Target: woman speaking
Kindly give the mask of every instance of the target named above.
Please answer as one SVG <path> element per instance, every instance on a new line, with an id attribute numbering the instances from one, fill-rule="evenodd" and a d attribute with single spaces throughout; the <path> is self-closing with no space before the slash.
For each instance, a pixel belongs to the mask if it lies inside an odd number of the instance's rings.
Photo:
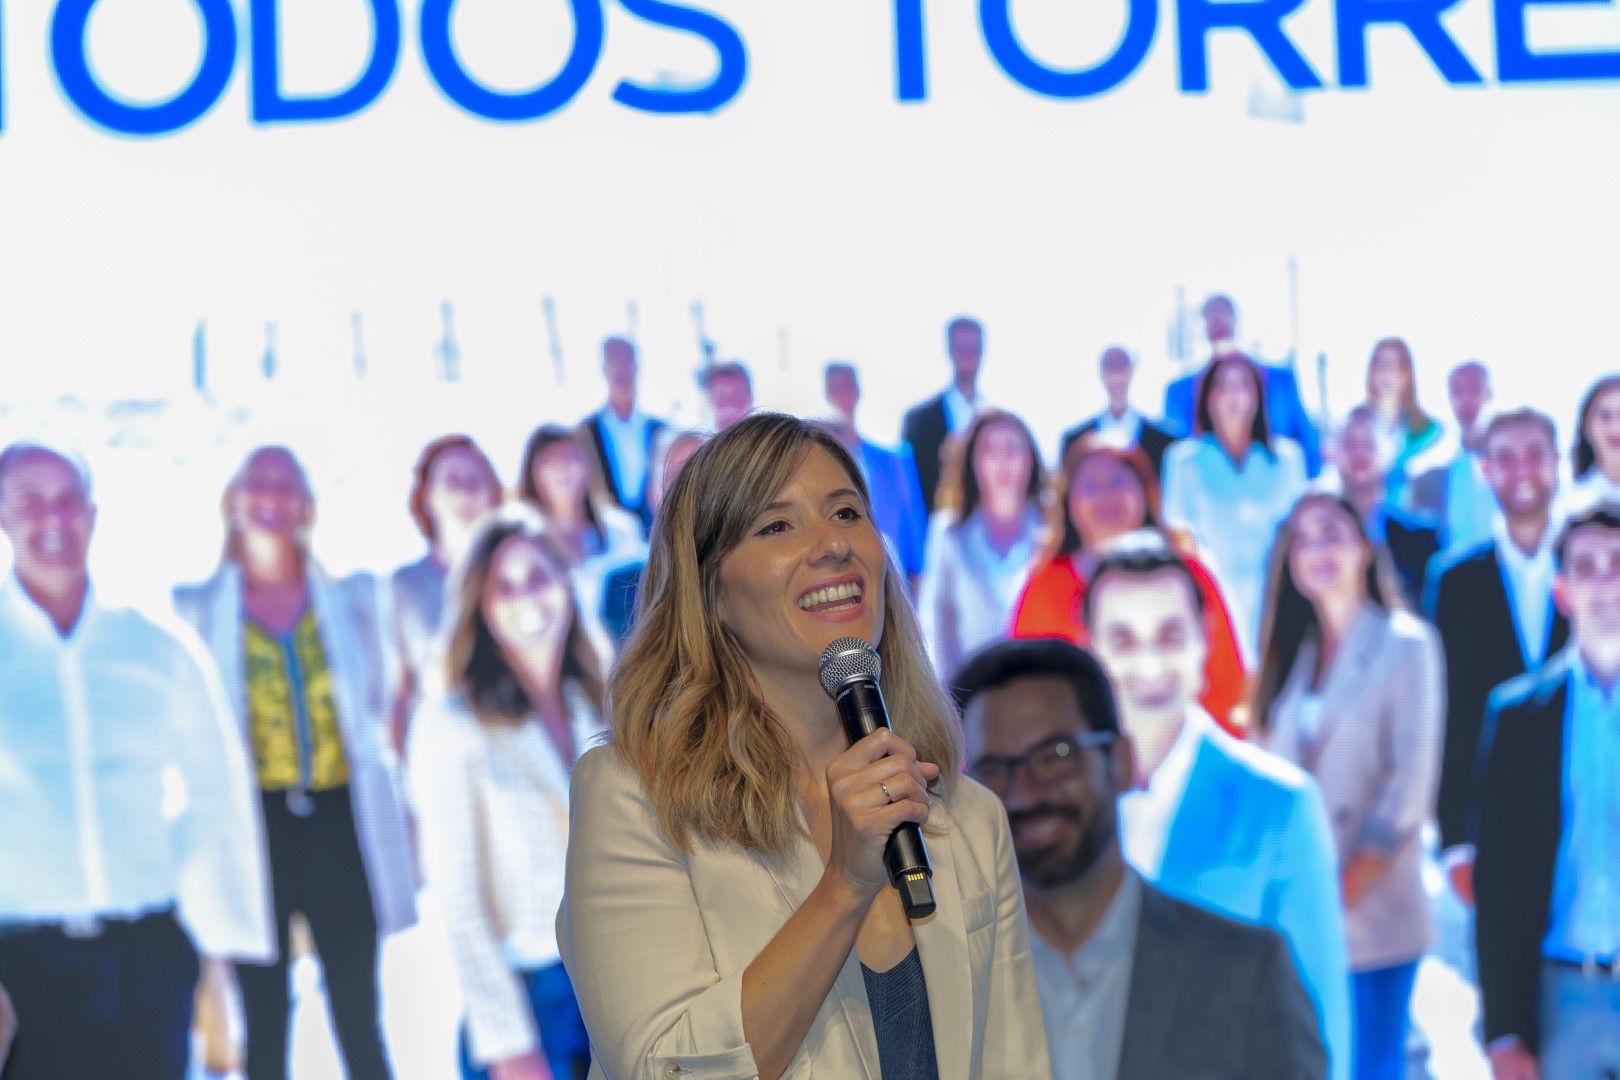
<path id="1" fill-rule="evenodd" d="M 655 524 L 636 625 L 609 683 L 612 744 L 588 751 L 575 766 L 559 944 L 592 1040 L 593 1077 L 863 1077 L 872 1080 L 1048 1076 L 1050 1067 L 1030 958 L 1023 902 L 1004 811 L 995 797 L 959 773 L 957 720 L 927 661 L 902 580 L 870 521 L 861 472 L 834 438 L 792 417 L 759 413 L 729 428 L 697 452 L 670 490 Z M 893 725 L 850 746 L 817 671 L 822 649 L 844 635 L 865 638 L 877 647 Z M 938 909 L 928 920 L 909 923 L 882 866 L 885 840 L 902 822 L 925 824 Z"/>

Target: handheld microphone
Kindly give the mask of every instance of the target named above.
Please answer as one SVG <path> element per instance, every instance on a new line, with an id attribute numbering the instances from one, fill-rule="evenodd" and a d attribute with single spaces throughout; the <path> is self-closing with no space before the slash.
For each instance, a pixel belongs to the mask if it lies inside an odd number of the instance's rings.
<path id="1" fill-rule="evenodd" d="M 827 693 L 834 699 L 849 742 L 853 744 L 877 730 L 892 728 L 880 687 L 881 659 L 871 645 L 861 638 L 851 636 L 836 639 L 824 650 L 820 662 L 820 680 Z M 933 914 L 936 904 L 930 880 L 932 871 L 921 833 L 916 823 L 904 822 L 889 836 L 883 859 L 893 885 L 899 893 L 906 915 L 913 921 Z"/>

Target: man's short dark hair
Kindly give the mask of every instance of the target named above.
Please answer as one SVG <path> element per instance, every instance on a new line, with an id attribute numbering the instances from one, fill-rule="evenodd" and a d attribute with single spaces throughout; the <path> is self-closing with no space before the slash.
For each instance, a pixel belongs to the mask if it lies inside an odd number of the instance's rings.
<path id="1" fill-rule="evenodd" d="M 1502 412 L 1492 417 L 1488 423 L 1480 444 L 1488 451 L 1491 440 L 1499 430 L 1509 425 L 1526 423 L 1535 425 L 1543 429 L 1555 453 L 1557 449 L 1557 431 L 1555 422 L 1545 414 L 1532 408 L 1525 407 Z"/>
<path id="2" fill-rule="evenodd" d="M 745 365 L 737 361 L 724 361 L 712 365 L 703 373 L 702 386 L 706 393 L 710 388 L 714 380 L 724 377 L 732 377 L 739 378 L 752 390 L 752 380 L 749 372 Z"/>
<path id="3" fill-rule="evenodd" d="M 1205 612 L 1205 598 L 1198 581 L 1187 562 L 1173 550 L 1164 538 L 1155 533 L 1144 532 L 1132 536 L 1122 537 L 1096 565 L 1087 583 L 1082 603 L 1082 618 L 1088 628 L 1094 625 L 1095 599 L 1100 587 L 1109 576 L 1143 577 L 1168 570 L 1182 577 L 1189 587 L 1198 616 L 1203 619 Z"/>
<path id="4" fill-rule="evenodd" d="M 965 315 L 960 315 L 952 318 L 947 324 L 946 329 L 947 345 L 959 329 L 971 329 L 978 333 L 982 340 L 983 334 L 983 326 L 977 318 Z"/>
<path id="5" fill-rule="evenodd" d="M 1201 315 L 1206 314 L 1211 306 L 1222 307 L 1234 318 L 1236 317 L 1236 304 L 1229 295 L 1222 293 L 1213 293 L 1206 298 L 1200 308 Z"/>
<path id="6" fill-rule="evenodd" d="M 845 374 L 858 381 L 859 377 L 856 367 L 851 362 L 834 360 L 827 363 L 824 368 L 823 375 L 824 382 L 836 374 Z"/>
<path id="7" fill-rule="evenodd" d="M 1559 533 L 1554 550 L 1556 564 L 1561 572 L 1564 566 L 1567 549 L 1573 534 L 1577 531 L 1588 528 L 1602 528 L 1620 531 L 1620 504 L 1610 500 L 1605 500 L 1569 518 Z"/>
<path id="8" fill-rule="evenodd" d="M 1020 678 L 1056 678 L 1067 682 L 1073 689 L 1080 712 L 1092 731 L 1120 731 L 1117 706 L 1111 685 L 1101 665 L 1090 653 L 1067 641 L 1055 637 L 1003 641 L 984 648 L 968 659 L 951 681 L 950 686 L 957 705 L 964 715 L 972 701 L 980 694 L 998 689 Z"/>

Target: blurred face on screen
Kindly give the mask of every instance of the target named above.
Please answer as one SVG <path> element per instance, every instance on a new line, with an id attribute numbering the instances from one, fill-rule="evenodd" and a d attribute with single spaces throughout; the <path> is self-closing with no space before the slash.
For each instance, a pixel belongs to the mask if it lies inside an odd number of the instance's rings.
<path id="1" fill-rule="evenodd" d="M 308 526 L 313 517 L 313 502 L 303 474 L 296 460 L 285 449 L 273 447 L 259 450 L 252 455 L 232 486 L 227 502 L 233 527 L 240 536 L 295 542 L 301 530 Z"/>
<path id="2" fill-rule="evenodd" d="M 1562 567 L 1556 580 L 1560 605 L 1569 616 L 1572 636 L 1585 652 L 1600 651 L 1611 661 L 1620 650 L 1620 530 L 1593 523 L 1573 530 L 1567 540 Z"/>
<path id="3" fill-rule="evenodd" d="M 1391 407 L 1404 404 L 1410 398 L 1412 377 L 1405 355 L 1400 348 L 1392 344 L 1386 344 L 1379 347 L 1371 359 L 1369 371 L 1369 388 L 1372 401 Z"/>
<path id="4" fill-rule="evenodd" d="M 1111 400 L 1122 400 L 1128 397 L 1133 371 L 1130 355 L 1120 348 L 1110 348 L 1103 353 L 1099 363 L 1100 375 L 1105 391 Z"/>
<path id="5" fill-rule="evenodd" d="M 1230 342 L 1235 338 L 1236 316 L 1232 305 L 1222 298 L 1213 298 L 1205 303 L 1202 312 L 1207 338 L 1212 345 L 1222 342 Z"/>
<path id="6" fill-rule="evenodd" d="M 1387 471 L 1384 464 L 1382 446 L 1369 416 L 1359 415 L 1346 423 L 1338 438 L 1338 467 L 1346 487 L 1355 488 L 1375 487 L 1384 483 Z"/>
<path id="7" fill-rule="evenodd" d="M 1510 518 L 1534 517 L 1546 513 L 1556 492 L 1558 480 L 1557 449 L 1549 432 L 1538 422 L 1525 421 L 1498 424 L 1485 445 L 1482 469 L 1504 514 Z"/>
<path id="8" fill-rule="evenodd" d="M 1620 387 L 1608 389 L 1598 394 L 1594 400 L 1587 416 L 1584 433 L 1594 449 L 1597 467 L 1607 476 L 1620 475 Z"/>
<path id="9" fill-rule="evenodd" d="M 441 533 L 450 529 L 465 530 L 499 502 L 499 490 L 479 454 L 465 446 L 454 446 L 439 453 L 434 459 L 428 475 L 428 486 L 425 504 L 428 515 Z"/>
<path id="10" fill-rule="evenodd" d="M 878 646 L 883 624 L 885 549 L 853 481 L 833 457 L 819 446 L 811 446 L 771 507 L 751 524 L 742 542 L 722 559 L 718 570 L 720 618 L 756 670 L 798 678 L 817 674 L 821 652 L 838 637 L 856 636 Z"/>
<path id="11" fill-rule="evenodd" d="M 1029 444 L 1018 424 L 1004 420 L 987 423 L 981 431 L 975 445 L 971 464 L 986 509 L 999 517 L 1009 517 L 1017 513 L 1026 501 L 1030 478 L 1035 462 Z"/>
<path id="12" fill-rule="evenodd" d="M 1448 379 L 1448 397 L 1452 411 L 1460 427 L 1465 431 L 1473 430 L 1490 398 L 1488 374 L 1482 365 L 1470 363 L 1460 366 L 1452 372 Z"/>
<path id="13" fill-rule="evenodd" d="M 847 369 L 835 368 L 826 375 L 826 395 L 829 405 L 843 417 L 853 417 L 860 400 L 860 387 L 855 373 Z"/>
<path id="14" fill-rule="evenodd" d="M 1249 440 L 1260 404 L 1255 374 L 1244 360 L 1232 360 L 1220 364 L 1211 375 L 1214 380 L 1209 397 L 1210 420 L 1215 433 L 1224 441 L 1243 443 Z"/>
<path id="15" fill-rule="evenodd" d="M 51 451 L 42 449 L 20 452 L 0 478 L 0 525 L 12 548 L 15 577 L 40 591 L 57 592 L 81 582 L 87 573 L 87 556 L 96 514 L 79 471 L 69 462 Z"/>
<path id="16" fill-rule="evenodd" d="M 1288 555 L 1288 570 L 1301 593 L 1314 604 L 1351 596 L 1363 589 L 1367 571 L 1373 556 L 1353 520 L 1335 499 L 1313 498 L 1303 502 L 1294 513 Z"/>
<path id="17" fill-rule="evenodd" d="M 1094 454 L 1082 461 L 1073 478 L 1068 497 L 1068 512 L 1085 548 L 1094 548 L 1127 533 L 1142 528 L 1146 522 L 1147 501 L 1140 478 L 1126 464 L 1107 454 Z"/>
<path id="18" fill-rule="evenodd" d="M 664 496 L 671 488 L 687 463 L 703 444 L 703 438 L 689 434 L 675 438 L 666 451 L 662 473 L 657 479 L 657 487 L 649 492 L 649 498 L 655 511 L 661 505 Z"/>
<path id="19" fill-rule="evenodd" d="M 582 449 L 573 439 L 562 439 L 547 446 L 535 456 L 532 468 L 534 485 L 542 507 L 553 514 L 565 509 L 577 512 L 584 506 L 589 483 L 589 467 Z"/>
<path id="20" fill-rule="evenodd" d="M 531 537 L 515 535 L 502 542 L 493 556 L 482 599 L 483 617 L 498 646 L 506 653 L 529 653 L 542 646 L 554 642 L 559 650 L 571 624 L 572 602 L 567 571 L 555 562 L 547 551 Z"/>
<path id="21" fill-rule="evenodd" d="M 611 340 L 603 348 L 603 373 L 611 391 L 626 394 L 634 394 L 637 380 L 637 360 L 634 348 L 627 341 Z"/>
<path id="22" fill-rule="evenodd" d="M 707 389 L 717 431 L 724 430 L 748 414 L 753 409 L 753 395 L 748 381 L 739 376 L 731 374 L 718 374 L 711 378 Z"/>
<path id="23" fill-rule="evenodd" d="M 1133 737 L 1182 721 L 1203 690 L 1206 649 L 1204 630 L 1192 585 L 1176 570 L 1165 569 L 1146 574 L 1112 573 L 1094 585 L 1090 636 L 1095 652 L 1114 683 L 1125 731 Z"/>
<path id="24" fill-rule="evenodd" d="M 1080 748 L 1075 741 L 1092 731 L 1067 680 L 1050 676 L 1026 676 L 978 694 L 969 705 L 964 721 L 969 772 L 1000 797 L 1006 807 L 1021 875 L 1034 887 L 1049 888 L 1070 884 L 1084 876 L 1117 839 L 1116 800 L 1121 788 L 1130 784 L 1130 754 L 1122 740 L 1099 748 Z M 1008 768 L 1007 759 L 1022 759 L 1021 766 Z"/>
<path id="25" fill-rule="evenodd" d="M 948 339 L 948 351 L 952 363 L 954 379 L 957 383 L 970 385 L 976 382 L 981 367 L 983 351 L 983 336 L 980 328 L 970 323 L 962 323 L 951 328 Z"/>

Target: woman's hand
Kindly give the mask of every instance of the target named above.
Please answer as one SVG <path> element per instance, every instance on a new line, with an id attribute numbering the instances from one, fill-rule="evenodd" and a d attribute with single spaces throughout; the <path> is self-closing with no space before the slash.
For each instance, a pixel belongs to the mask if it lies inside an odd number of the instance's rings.
<path id="1" fill-rule="evenodd" d="M 489 1070 L 490 1080 L 552 1080 L 552 1076 L 546 1063 L 538 1051 L 532 1051 L 527 1054 L 493 1063 Z"/>
<path id="2" fill-rule="evenodd" d="M 830 762 L 826 771 L 832 836 L 826 874 L 845 885 L 865 901 L 876 895 L 889 881 L 882 857 L 890 834 L 903 823 L 925 824 L 929 812 L 927 784 L 940 775 L 938 765 L 918 761 L 913 747 L 889 729 L 880 729 L 859 741 Z"/>

